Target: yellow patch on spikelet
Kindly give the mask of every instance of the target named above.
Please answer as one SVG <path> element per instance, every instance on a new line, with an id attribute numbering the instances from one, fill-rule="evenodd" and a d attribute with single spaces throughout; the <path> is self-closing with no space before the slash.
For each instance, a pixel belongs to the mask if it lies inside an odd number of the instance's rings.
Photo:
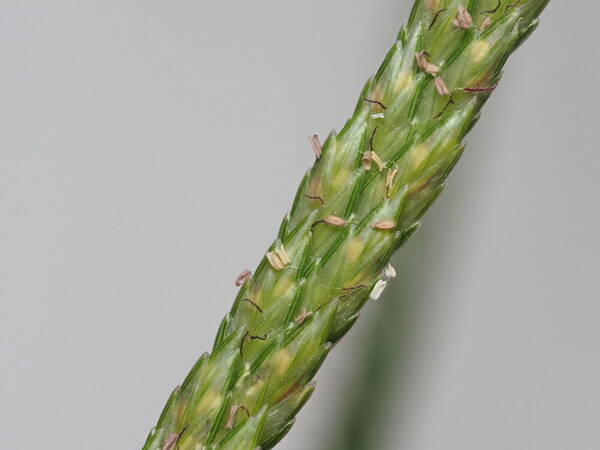
<path id="1" fill-rule="evenodd" d="M 280 279 L 275 288 L 272 294 L 273 297 L 283 297 L 290 293 L 294 285 L 294 280 L 291 278 L 287 278 L 283 279 Z"/>
<path id="2" fill-rule="evenodd" d="M 347 244 L 347 257 L 350 262 L 356 262 L 362 253 L 364 249 L 365 244 L 363 240 L 358 237 L 356 237 Z"/>
<path id="3" fill-rule="evenodd" d="M 429 149 L 425 144 L 420 144 L 412 150 L 409 157 L 410 159 L 410 163 L 413 169 L 419 168 L 429 154 Z"/>
<path id="4" fill-rule="evenodd" d="M 486 57 L 490 50 L 490 45 L 487 41 L 483 40 L 479 40 L 472 45 L 470 52 L 471 58 L 474 63 L 479 63 Z"/>
<path id="5" fill-rule="evenodd" d="M 411 86 L 413 82 L 413 76 L 411 72 L 407 70 L 401 72 L 398 76 L 394 85 L 394 92 L 397 94 L 403 90 Z"/>
<path id="6" fill-rule="evenodd" d="M 276 353 L 273 358 L 273 366 L 276 372 L 279 376 L 283 375 L 288 369 L 292 361 L 292 357 L 287 349 L 282 349 Z"/>
<path id="7" fill-rule="evenodd" d="M 262 380 L 259 380 L 248 389 L 246 390 L 245 395 L 247 397 L 252 397 L 258 393 L 258 392 L 262 387 L 264 383 Z"/>
<path id="8" fill-rule="evenodd" d="M 332 182 L 331 189 L 336 191 L 342 189 L 347 183 L 352 173 L 351 171 L 345 168 L 341 168 L 336 174 Z"/>
<path id="9" fill-rule="evenodd" d="M 198 403 L 197 408 L 198 413 L 207 413 L 215 409 L 221 404 L 222 400 L 222 396 L 218 393 L 214 391 L 210 390 L 206 392 L 201 401 Z"/>

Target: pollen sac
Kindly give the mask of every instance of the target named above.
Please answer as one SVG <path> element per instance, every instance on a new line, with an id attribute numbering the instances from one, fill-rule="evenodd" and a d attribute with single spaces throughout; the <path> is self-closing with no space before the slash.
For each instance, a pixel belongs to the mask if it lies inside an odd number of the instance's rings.
<path id="1" fill-rule="evenodd" d="M 385 165 L 381 158 L 373 151 L 371 151 L 370 154 L 371 159 L 376 163 L 380 172 L 385 168 Z"/>
<path id="2" fill-rule="evenodd" d="M 235 283 L 236 286 L 241 286 L 252 276 L 252 272 L 249 270 L 245 270 L 236 278 Z"/>
<path id="3" fill-rule="evenodd" d="M 491 26 L 493 23 L 492 19 L 488 16 L 483 21 L 480 26 L 480 31 L 484 31 L 491 27 Z"/>
<path id="4" fill-rule="evenodd" d="M 396 278 L 397 274 L 396 270 L 392 265 L 388 263 L 382 274 L 382 278 L 384 281 L 388 281 L 391 279 Z"/>
<path id="5" fill-rule="evenodd" d="M 371 152 L 368 151 L 364 153 L 362 159 L 363 166 L 366 171 L 370 171 L 372 168 L 372 159 Z"/>
<path id="6" fill-rule="evenodd" d="M 323 220 L 328 225 L 336 227 L 346 227 L 348 224 L 347 220 L 343 218 L 336 216 L 329 216 Z"/>
<path id="7" fill-rule="evenodd" d="M 322 145 L 318 136 L 318 135 L 314 134 L 316 135 L 311 136 L 308 138 L 316 158 L 318 159 L 321 157 L 322 153 Z"/>
<path id="8" fill-rule="evenodd" d="M 434 64 L 430 63 L 427 59 L 427 52 L 421 51 L 416 54 L 417 63 L 421 69 L 425 72 L 429 74 L 436 74 L 440 71 L 440 67 Z"/>
<path id="9" fill-rule="evenodd" d="M 439 95 L 443 96 L 447 96 L 450 95 L 450 91 L 447 86 L 443 78 L 439 76 L 437 77 L 436 77 L 434 81 L 436 89 Z"/>
<path id="10" fill-rule="evenodd" d="M 378 300 L 387 286 L 387 282 L 383 280 L 379 280 L 375 285 L 372 290 L 369 297 L 372 300 Z"/>
<path id="11" fill-rule="evenodd" d="M 399 169 L 395 168 L 397 169 L 389 169 L 387 174 L 386 181 L 386 195 L 389 199 L 392 190 L 395 178 L 399 171 Z"/>
<path id="12" fill-rule="evenodd" d="M 392 230 L 396 228 L 396 222 L 392 220 L 388 220 L 384 221 L 381 221 L 377 222 L 372 225 L 373 229 L 378 230 Z"/>
<path id="13" fill-rule="evenodd" d="M 457 9 L 457 16 L 453 23 L 457 28 L 466 29 L 470 28 L 473 24 L 473 20 L 471 15 L 468 11 L 463 5 L 459 5 Z"/>
<path id="14" fill-rule="evenodd" d="M 291 260 L 286 250 L 282 247 L 276 249 L 267 253 L 266 257 L 273 269 L 280 271 L 286 267 L 291 264 Z"/>

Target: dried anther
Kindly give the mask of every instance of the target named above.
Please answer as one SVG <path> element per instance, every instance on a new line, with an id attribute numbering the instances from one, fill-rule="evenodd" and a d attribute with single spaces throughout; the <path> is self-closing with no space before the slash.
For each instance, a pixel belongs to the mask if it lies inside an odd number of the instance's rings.
<path id="1" fill-rule="evenodd" d="M 471 15 L 468 11 L 463 5 L 459 5 L 457 9 L 457 16 L 453 22 L 455 26 L 461 29 L 466 29 L 470 28 L 473 24 L 473 20 Z"/>
<path id="2" fill-rule="evenodd" d="M 397 227 L 396 226 L 396 222 L 392 220 L 387 220 L 383 221 L 380 221 L 373 224 L 372 227 L 377 230 L 392 230 Z"/>
<path id="3" fill-rule="evenodd" d="M 252 272 L 249 270 L 245 270 L 236 278 L 235 283 L 236 286 L 241 286 L 252 276 Z"/>
<path id="4" fill-rule="evenodd" d="M 308 138 L 315 155 L 318 160 L 321 157 L 322 153 L 322 145 L 318 136 L 318 135 L 314 134 L 316 135 L 311 136 Z"/>
<path id="5" fill-rule="evenodd" d="M 444 80 L 441 76 L 437 76 L 434 81 L 436 89 L 439 95 L 443 96 L 447 96 L 450 95 L 450 91 L 447 86 Z"/>
<path id="6" fill-rule="evenodd" d="M 429 74 L 436 74 L 440 71 L 440 67 L 428 61 L 427 58 L 429 55 L 426 51 L 421 51 L 416 53 L 416 58 L 418 66 L 425 72 Z"/>
<path id="7" fill-rule="evenodd" d="M 276 250 L 275 251 L 277 255 L 280 259 L 282 263 L 286 266 L 290 265 L 292 261 L 289 255 L 283 246 L 282 246 Z"/>
<path id="8" fill-rule="evenodd" d="M 235 425 L 235 420 L 237 413 L 241 410 L 242 410 L 246 413 L 249 418 L 250 416 L 250 412 L 246 406 L 242 405 L 233 405 L 230 409 L 229 416 L 226 425 L 226 429 L 232 429 Z"/>
<path id="9" fill-rule="evenodd" d="M 283 246 L 275 249 L 271 251 L 266 254 L 267 259 L 272 267 L 274 269 L 278 271 L 282 270 L 286 267 L 291 264 L 291 260 L 287 252 Z"/>
<path id="10" fill-rule="evenodd" d="M 187 429 L 187 425 L 180 433 L 173 433 L 169 435 L 164 444 L 162 448 L 162 450 L 174 450 L 178 448 L 179 448 L 177 444 Z"/>
<path id="11" fill-rule="evenodd" d="M 162 448 L 162 450 L 171 450 L 175 449 L 175 447 L 179 439 L 179 434 L 175 433 L 172 433 L 166 440 Z"/>
<path id="12" fill-rule="evenodd" d="M 368 151 L 363 153 L 362 162 L 363 166 L 366 171 L 370 171 L 372 168 L 372 156 L 370 151 Z"/>
<path id="13" fill-rule="evenodd" d="M 313 312 L 309 311 L 305 308 L 303 308 L 301 312 L 294 320 L 294 321 L 297 325 L 301 325 L 309 318 L 313 315 Z"/>
<path id="14" fill-rule="evenodd" d="M 479 31 L 484 31 L 491 27 L 491 26 L 493 23 L 491 18 L 490 17 L 486 17 L 481 24 L 479 29 L 481 30 Z"/>
<path id="15" fill-rule="evenodd" d="M 345 227 L 348 225 L 348 221 L 346 219 L 336 216 L 331 215 L 323 219 L 316 222 L 312 225 L 313 228 L 320 224 L 324 224 L 335 227 Z"/>
<path id="16" fill-rule="evenodd" d="M 385 164 L 384 163 L 378 155 L 373 151 L 369 152 L 367 152 L 371 161 L 375 162 L 376 166 L 377 165 L 380 172 L 385 168 Z M 363 157 L 363 163 L 364 161 L 364 155 Z"/>
<path id="17" fill-rule="evenodd" d="M 386 183 L 386 195 L 389 199 L 393 185 L 395 178 L 398 173 L 398 169 L 397 168 L 395 169 L 389 169 L 387 174 Z"/>
<path id="18" fill-rule="evenodd" d="M 286 267 L 285 266 L 279 258 L 274 252 L 268 252 L 266 255 L 267 259 L 272 267 L 274 269 L 279 271 L 284 269 Z"/>
<path id="19" fill-rule="evenodd" d="M 328 225 L 336 227 L 346 227 L 348 224 L 347 220 L 343 218 L 336 216 L 331 215 L 324 219 L 324 222 Z"/>

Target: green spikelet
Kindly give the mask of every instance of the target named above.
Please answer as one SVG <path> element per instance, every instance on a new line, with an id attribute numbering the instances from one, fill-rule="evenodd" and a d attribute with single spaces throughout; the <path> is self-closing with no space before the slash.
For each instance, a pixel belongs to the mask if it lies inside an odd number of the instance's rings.
<path id="1" fill-rule="evenodd" d="M 463 139 L 478 119 L 479 111 L 499 81 L 501 70 L 508 57 L 532 31 L 548 0 L 440 0 L 418 0 L 406 25 L 376 75 L 366 84 L 353 115 L 339 134 L 331 134 L 322 147 L 317 140 L 312 141 L 318 158 L 302 182 L 290 213 L 284 218 L 278 236 L 252 277 L 247 275 L 231 311 L 223 320 L 211 354 L 202 356 L 181 386 L 174 391 L 158 422 L 147 439 L 144 450 L 271 449 L 291 428 L 296 414 L 313 392 L 312 379 L 332 346 L 350 329 L 367 299 L 377 297 L 395 272 L 387 266 L 392 253 L 414 233 L 423 215 L 444 188 L 447 177 L 463 151 Z"/>

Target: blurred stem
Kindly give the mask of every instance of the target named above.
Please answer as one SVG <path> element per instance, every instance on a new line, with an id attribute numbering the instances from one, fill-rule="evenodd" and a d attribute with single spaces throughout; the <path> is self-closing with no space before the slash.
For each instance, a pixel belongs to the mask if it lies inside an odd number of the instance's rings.
<path id="1" fill-rule="evenodd" d="M 381 437 L 389 420 L 389 414 L 396 409 L 394 405 L 400 391 L 400 397 L 404 397 L 406 377 L 412 358 L 414 347 L 411 337 L 415 335 L 417 318 L 419 314 L 417 306 L 425 295 L 425 283 L 421 281 L 419 268 L 427 257 L 426 247 L 428 239 L 421 235 L 402 254 L 395 258 L 395 266 L 407 268 L 398 274 L 396 282 L 390 287 L 376 313 L 376 318 L 371 324 L 363 352 L 364 360 L 354 362 L 354 366 L 363 372 L 347 394 L 339 397 L 348 399 L 344 404 L 340 404 L 340 424 L 333 427 L 334 433 L 331 444 L 322 449 L 337 450 L 375 450 L 374 442 L 381 444 Z"/>

